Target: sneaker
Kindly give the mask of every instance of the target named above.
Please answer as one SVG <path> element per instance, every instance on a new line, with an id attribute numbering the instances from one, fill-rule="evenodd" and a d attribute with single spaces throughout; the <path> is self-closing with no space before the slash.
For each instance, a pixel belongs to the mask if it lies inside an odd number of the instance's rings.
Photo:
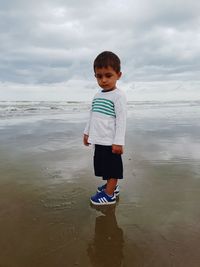
<path id="1" fill-rule="evenodd" d="M 91 203 L 94 205 L 106 205 L 115 204 L 116 202 L 116 198 L 114 193 L 112 197 L 111 197 L 107 195 L 104 191 L 97 193 L 93 196 L 90 199 Z"/>
<path id="2" fill-rule="evenodd" d="M 120 193 L 119 186 L 120 185 L 116 185 L 114 192 L 114 193 L 116 197 L 119 196 Z M 105 190 L 106 188 L 106 184 L 105 184 L 101 186 L 100 185 L 97 189 L 98 194 L 99 193 Z"/>

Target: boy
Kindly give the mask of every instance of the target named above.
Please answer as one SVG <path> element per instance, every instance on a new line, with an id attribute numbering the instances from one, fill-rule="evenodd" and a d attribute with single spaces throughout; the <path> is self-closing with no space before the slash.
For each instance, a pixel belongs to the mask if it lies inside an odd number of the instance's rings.
<path id="1" fill-rule="evenodd" d="M 121 155 L 123 152 L 123 148 L 125 140 L 126 116 L 126 99 L 124 93 L 116 87 L 116 84 L 122 75 L 120 65 L 120 58 L 112 52 L 106 51 L 98 55 L 94 61 L 94 72 L 99 86 L 103 89 L 96 94 L 93 100 L 89 120 L 84 131 L 83 143 L 87 146 L 91 144 L 95 145 L 94 160 L 94 168 L 95 176 L 101 176 L 107 183 L 97 188 L 97 193 L 89 199 L 95 205 L 107 205 L 116 203 L 116 197 L 119 193 L 118 180 L 123 178 L 123 165 Z"/>

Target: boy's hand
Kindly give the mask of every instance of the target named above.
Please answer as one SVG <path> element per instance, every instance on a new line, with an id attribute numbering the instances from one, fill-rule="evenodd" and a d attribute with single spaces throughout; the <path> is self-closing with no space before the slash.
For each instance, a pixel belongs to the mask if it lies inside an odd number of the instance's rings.
<path id="1" fill-rule="evenodd" d="M 121 145 L 117 145 L 113 144 L 112 147 L 112 153 L 117 154 L 123 154 L 123 146 Z"/>
<path id="2" fill-rule="evenodd" d="M 88 138 L 89 136 L 85 134 L 84 134 L 83 138 L 83 142 L 85 146 L 89 146 L 90 143 L 88 143 Z"/>

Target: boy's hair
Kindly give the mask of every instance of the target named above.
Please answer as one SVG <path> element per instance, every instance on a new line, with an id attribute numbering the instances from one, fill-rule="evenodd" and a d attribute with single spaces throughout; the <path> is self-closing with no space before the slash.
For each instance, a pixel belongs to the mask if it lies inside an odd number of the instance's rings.
<path id="1" fill-rule="evenodd" d="M 93 67 L 94 69 L 94 73 L 96 68 L 106 68 L 110 66 L 111 67 L 118 73 L 119 73 L 121 69 L 121 65 L 120 60 L 118 56 L 112 52 L 108 51 L 104 51 L 98 55 L 94 61 Z"/>

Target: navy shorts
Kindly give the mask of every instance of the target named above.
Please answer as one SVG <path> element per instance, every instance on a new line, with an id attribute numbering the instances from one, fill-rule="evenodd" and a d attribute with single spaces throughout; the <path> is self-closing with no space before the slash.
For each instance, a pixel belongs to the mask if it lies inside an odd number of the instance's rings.
<path id="1" fill-rule="evenodd" d="M 123 179 L 123 166 L 122 159 L 121 155 L 116 154 L 112 153 L 112 146 L 96 145 L 95 144 L 94 161 L 94 170 L 95 176 L 99 176 L 103 178 L 103 180 L 107 180 L 111 178 L 122 179 Z"/>

